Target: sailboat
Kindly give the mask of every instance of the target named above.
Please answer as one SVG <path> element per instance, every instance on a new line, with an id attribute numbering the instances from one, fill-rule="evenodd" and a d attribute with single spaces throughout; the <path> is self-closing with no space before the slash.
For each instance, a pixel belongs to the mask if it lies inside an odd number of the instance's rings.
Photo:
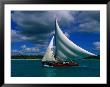
<path id="1" fill-rule="evenodd" d="M 88 57 L 91 56 L 96 56 L 96 55 L 90 52 L 89 52 L 86 50 L 80 47 L 73 42 L 67 38 L 67 36 L 63 33 L 58 24 L 57 19 L 55 21 L 55 33 L 51 40 L 47 49 L 42 59 L 42 62 L 43 66 L 50 66 L 54 67 L 63 66 L 76 66 L 80 65 L 76 62 L 75 63 L 75 59 Z"/>

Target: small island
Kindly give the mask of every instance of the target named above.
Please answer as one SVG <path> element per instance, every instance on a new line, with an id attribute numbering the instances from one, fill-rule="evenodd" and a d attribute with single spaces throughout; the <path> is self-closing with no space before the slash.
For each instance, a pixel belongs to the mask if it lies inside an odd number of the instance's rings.
<path id="1" fill-rule="evenodd" d="M 40 60 L 44 57 L 41 55 L 14 55 L 10 57 L 12 58 L 10 59 L 33 59 Z"/>

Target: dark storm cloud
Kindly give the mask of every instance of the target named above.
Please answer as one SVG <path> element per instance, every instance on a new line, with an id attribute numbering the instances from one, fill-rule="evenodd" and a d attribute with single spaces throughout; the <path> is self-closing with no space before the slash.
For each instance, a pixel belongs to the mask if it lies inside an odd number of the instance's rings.
<path id="1" fill-rule="evenodd" d="M 42 44 L 45 43 L 49 36 L 53 35 L 55 27 L 54 28 L 55 24 L 54 25 L 55 21 L 55 17 L 57 16 L 59 19 L 59 21 L 62 17 L 67 20 L 70 21 L 73 19 L 73 16 L 71 16 L 69 11 L 52 11 L 50 12 L 46 11 L 38 12 L 40 11 L 33 12 L 35 11 L 13 11 L 11 17 L 12 15 L 12 20 L 17 24 L 16 29 L 13 29 L 12 34 L 13 37 L 11 38 L 14 38 L 14 39 L 11 40 L 14 41 L 15 41 L 15 39 L 14 36 L 16 37 L 16 36 L 18 37 L 16 41 L 22 40 L 22 36 L 25 36 L 26 39 L 24 39 L 35 43 L 41 44 L 40 43 Z M 19 35 L 18 32 L 16 30 L 20 31 L 19 32 Z M 14 30 L 14 34 L 13 33 Z"/>
<path id="2" fill-rule="evenodd" d="M 73 25 L 73 31 L 78 32 L 99 32 L 100 30 L 100 11 L 79 11 L 78 13 L 77 11 L 75 15 L 74 13 L 74 19 L 75 17 L 74 21 L 75 21 Z"/>
<path id="3" fill-rule="evenodd" d="M 67 35 L 70 32 L 99 32 L 100 24 L 100 12 L 98 11 L 13 11 L 11 15 L 12 19 L 16 24 L 17 25 L 14 30 L 13 28 L 12 31 L 12 42 L 17 41 L 29 41 L 35 44 L 40 46 L 40 45 L 42 46 L 40 47 L 47 46 L 49 38 L 54 34 L 55 24 L 55 19 L 57 16 L 59 24 L 59 25 L 66 30 L 67 28 L 68 30 Z"/>
<path id="4" fill-rule="evenodd" d="M 78 14 L 76 15 L 79 20 L 77 20 L 81 23 L 90 21 L 90 19 L 93 20 L 95 20 L 99 22 L 100 20 L 100 11 L 81 11 L 76 13 Z"/>

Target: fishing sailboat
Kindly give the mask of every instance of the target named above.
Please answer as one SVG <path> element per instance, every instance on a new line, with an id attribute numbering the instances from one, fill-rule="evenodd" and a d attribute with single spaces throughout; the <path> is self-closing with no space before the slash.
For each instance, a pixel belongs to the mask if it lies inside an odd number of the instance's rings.
<path id="1" fill-rule="evenodd" d="M 57 19 L 55 21 L 55 33 L 51 40 L 47 49 L 42 60 L 42 64 L 45 66 L 50 66 L 54 67 L 59 66 L 76 66 L 80 65 L 78 63 L 74 61 L 74 59 L 83 58 L 91 56 L 96 56 L 96 55 L 90 52 L 89 52 L 86 50 L 80 47 L 67 38 L 66 36 L 61 30 L 58 24 Z"/>

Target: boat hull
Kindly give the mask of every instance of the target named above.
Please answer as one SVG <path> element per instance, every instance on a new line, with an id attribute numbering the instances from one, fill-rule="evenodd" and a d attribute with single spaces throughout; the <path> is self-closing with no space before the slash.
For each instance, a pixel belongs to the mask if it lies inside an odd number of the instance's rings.
<path id="1" fill-rule="evenodd" d="M 75 62 L 43 62 L 43 66 L 47 66 L 50 67 L 48 66 L 53 67 L 57 67 L 70 66 L 79 66 L 79 64 Z"/>

